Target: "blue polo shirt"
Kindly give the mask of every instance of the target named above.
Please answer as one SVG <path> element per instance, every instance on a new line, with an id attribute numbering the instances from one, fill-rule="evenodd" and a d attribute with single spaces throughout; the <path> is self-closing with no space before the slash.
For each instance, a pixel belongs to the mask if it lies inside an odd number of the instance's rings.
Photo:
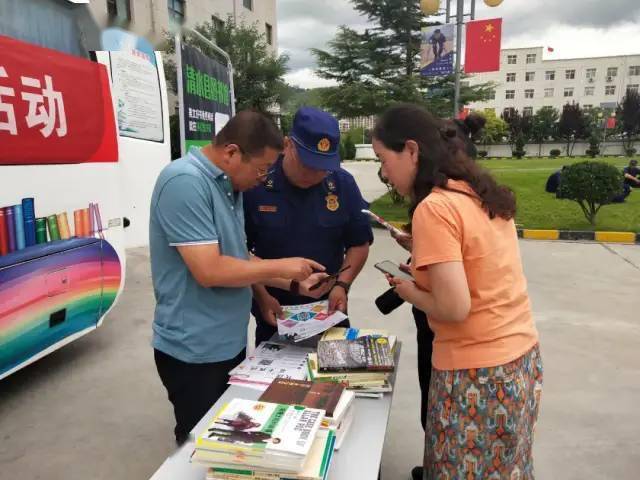
<path id="1" fill-rule="evenodd" d="M 153 326 L 153 347 L 179 360 L 189 363 L 205 363 L 225 361 L 237 356 L 246 346 L 252 295 L 250 287 L 240 288 L 205 288 L 199 285 L 191 274 L 176 247 L 186 245 L 218 244 L 222 255 L 243 259 L 249 259 L 244 229 L 243 194 L 233 192 L 231 183 L 224 172 L 217 167 L 197 148 L 191 148 L 187 155 L 171 163 L 160 174 L 152 194 L 150 220 L 150 247 L 152 275 L 156 304 Z"/>
<path id="2" fill-rule="evenodd" d="M 364 200 L 352 175 L 343 169 L 332 172 L 319 184 L 307 189 L 297 188 L 289 182 L 283 171 L 282 158 L 274 166 L 274 170 L 264 183 L 245 193 L 244 201 L 247 238 L 249 249 L 261 258 L 272 259 L 291 257 L 303 257 L 315 260 L 325 266 L 328 273 L 336 273 L 342 265 L 346 250 L 352 247 L 372 243 L 373 237 L 369 219 L 360 211 L 368 207 L 368 203 Z M 292 295 L 286 291 L 268 288 L 270 292 L 284 305 L 304 303 L 314 300 Z M 260 313 L 254 308 L 253 314 L 259 317 Z"/>

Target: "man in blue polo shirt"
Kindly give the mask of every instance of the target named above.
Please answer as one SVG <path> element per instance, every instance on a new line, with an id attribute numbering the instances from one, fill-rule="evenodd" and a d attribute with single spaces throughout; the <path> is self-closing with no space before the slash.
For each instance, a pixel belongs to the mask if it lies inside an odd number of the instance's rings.
<path id="1" fill-rule="evenodd" d="M 360 211 L 369 206 L 363 198 L 353 177 L 340 166 L 339 150 L 340 134 L 337 120 L 327 113 L 310 107 L 303 107 L 296 113 L 290 135 L 284 139 L 284 153 L 278 160 L 265 182 L 245 194 L 245 222 L 249 249 L 261 258 L 270 259 L 299 256 L 315 260 L 325 266 L 327 273 L 333 274 L 348 266 L 339 276 L 338 280 L 311 293 L 301 291 L 297 282 L 291 281 L 276 288 L 254 287 L 254 305 L 252 311 L 257 320 L 256 343 L 266 340 L 276 332 L 276 317 L 281 305 L 307 304 L 318 298 L 329 299 L 329 309 L 347 312 L 349 288 L 366 262 L 373 237 L 369 219 Z"/>
<path id="2" fill-rule="evenodd" d="M 244 359 L 252 295 L 250 285 L 273 282 L 300 281 L 303 289 L 307 289 L 326 274 L 312 272 L 324 270 L 323 266 L 314 261 L 301 258 L 289 258 L 278 260 L 262 260 L 250 257 L 246 244 L 242 193 L 264 181 L 283 146 L 282 136 L 271 120 L 261 114 L 253 112 L 239 112 L 216 136 L 213 142 L 201 149 L 193 148 L 182 158 L 173 162 L 161 172 L 152 195 L 150 218 L 150 249 L 153 285 L 157 302 L 153 325 L 153 344 L 157 369 L 173 406 L 176 420 L 175 434 L 177 443 L 184 443 L 192 429 L 226 389 L 229 371 Z"/>

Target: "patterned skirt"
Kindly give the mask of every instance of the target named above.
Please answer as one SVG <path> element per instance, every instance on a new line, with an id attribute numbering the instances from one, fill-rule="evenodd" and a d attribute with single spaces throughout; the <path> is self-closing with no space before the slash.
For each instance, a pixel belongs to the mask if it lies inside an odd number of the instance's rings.
<path id="1" fill-rule="evenodd" d="M 543 368 L 538 345 L 513 362 L 498 367 L 448 371 L 432 370 L 425 435 L 425 447 L 424 462 L 426 480 L 534 480 L 532 452 L 534 431 L 539 409 L 543 378 Z"/>

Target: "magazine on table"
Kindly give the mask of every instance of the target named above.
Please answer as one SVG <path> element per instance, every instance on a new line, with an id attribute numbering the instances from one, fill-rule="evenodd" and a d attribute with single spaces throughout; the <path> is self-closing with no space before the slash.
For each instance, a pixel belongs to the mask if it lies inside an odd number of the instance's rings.
<path id="1" fill-rule="evenodd" d="M 345 314 L 339 311 L 329 313 L 329 302 L 326 300 L 302 305 L 283 306 L 283 318 L 277 320 L 279 335 L 295 342 L 299 342 L 320 334 L 348 318 Z"/>

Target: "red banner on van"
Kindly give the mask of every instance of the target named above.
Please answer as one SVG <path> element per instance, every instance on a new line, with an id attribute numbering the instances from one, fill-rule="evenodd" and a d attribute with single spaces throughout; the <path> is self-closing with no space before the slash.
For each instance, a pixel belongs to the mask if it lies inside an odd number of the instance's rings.
<path id="1" fill-rule="evenodd" d="M 105 66 L 94 62 L 4 36 L 0 36 L 0 123 L 0 165 L 73 164 L 91 162 L 118 162 L 117 133 L 108 74 Z"/>

